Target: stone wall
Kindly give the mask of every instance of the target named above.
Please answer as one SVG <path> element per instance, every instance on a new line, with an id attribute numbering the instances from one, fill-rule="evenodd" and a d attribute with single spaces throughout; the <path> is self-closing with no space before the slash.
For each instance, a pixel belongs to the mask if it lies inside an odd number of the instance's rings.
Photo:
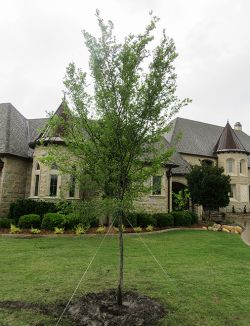
<path id="1" fill-rule="evenodd" d="M 54 199 L 69 199 L 69 184 L 70 176 L 61 174 L 59 170 L 51 170 L 51 167 L 42 163 L 40 159 L 44 157 L 48 154 L 48 146 L 44 146 L 40 145 L 35 148 L 33 156 L 33 165 L 31 171 L 31 179 L 29 193 L 29 197 L 35 199 L 51 200 Z M 50 189 L 50 174 L 58 174 L 57 193 L 57 197 L 49 197 Z M 35 181 L 35 177 L 38 162 L 40 166 L 39 177 L 39 187 L 38 196 L 34 197 Z M 76 184 L 75 199 L 79 198 L 79 190 Z M 61 146 L 62 152 L 66 150 L 65 147 Z"/>
<path id="2" fill-rule="evenodd" d="M 167 179 L 165 171 L 165 168 L 158 172 L 160 173 L 158 174 L 162 176 L 162 182 L 161 195 L 152 195 L 152 193 L 145 194 L 141 195 L 139 199 L 134 202 L 134 206 L 136 210 L 143 211 L 152 212 L 150 213 L 163 212 L 167 212 L 168 210 L 168 200 L 167 183 Z M 146 184 L 146 186 L 150 186 L 152 182 L 152 178 L 150 178 Z"/>
<path id="3" fill-rule="evenodd" d="M 0 181 L 1 184 L 0 189 L 0 216 L 6 216 L 8 213 L 10 204 L 20 198 L 25 198 L 26 192 L 27 171 L 31 165 L 31 161 L 24 159 L 12 156 L 6 156 L 1 158 L 4 163 L 4 167 L 1 174 Z"/>

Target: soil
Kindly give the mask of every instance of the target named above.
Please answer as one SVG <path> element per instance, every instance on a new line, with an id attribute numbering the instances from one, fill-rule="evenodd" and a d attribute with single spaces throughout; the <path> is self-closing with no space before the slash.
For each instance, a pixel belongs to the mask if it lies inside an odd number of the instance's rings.
<path id="1" fill-rule="evenodd" d="M 144 325 L 150 326 L 157 325 L 158 321 L 166 314 L 165 308 L 159 303 L 150 298 L 135 291 L 128 291 L 124 292 L 123 301 L 123 305 L 119 307 L 116 303 L 116 290 L 109 290 L 99 293 L 90 293 L 70 305 L 68 311 L 69 316 L 79 325 L 84 326 L 116 326 L 114 325 L 140 326 Z"/>
<path id="2" fill-rule="evenodd" d="M 64 321 L 68 320 L 68 325 L 91 326 L 151 326 L 158 325 L 158 321 L 166 315 L 166 310 L 164 306 L 151 298 L 139 293 L 139 292 L 130 290 L 123 293 L 123 305 L 119 307 L 116 303 L 116 289 L 112 289 L 97 293 L 90 293 L 77 299 L 70 304 L 63 319 Z M 11 309 L 26 309 L 31 310 L 58 318 L 67 304 L 62 302 L 46 306 L 18 301 L 0 301 L 0 308 Z M 43 324 L 40 320 L 39 325 L 42 326 Z"/>

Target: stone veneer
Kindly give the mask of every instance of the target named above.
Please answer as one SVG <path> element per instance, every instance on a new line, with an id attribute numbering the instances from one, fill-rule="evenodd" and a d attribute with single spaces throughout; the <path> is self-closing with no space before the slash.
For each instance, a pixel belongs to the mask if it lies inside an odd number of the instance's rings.
<path id="1" fill-rule="evenodd" d="M 25 198 L 27 192 L 26 188 L 27 182 L 27 172 L 30 168 L 32 164 L 31 160 L 21 158 L 13 156 L 6 156 L 0 158 L 4 163 L 4 167 L 0 174 L 0 216 L 6 216 L 8 213 L 10 204 L 20 198 Z"/>

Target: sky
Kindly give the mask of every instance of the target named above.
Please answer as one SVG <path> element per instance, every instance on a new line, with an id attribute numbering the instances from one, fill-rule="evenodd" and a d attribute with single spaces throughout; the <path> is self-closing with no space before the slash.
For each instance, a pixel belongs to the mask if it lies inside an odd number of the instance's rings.
<path id="1" fill-rule="evenodd" d="M 95 14 L 96 8 L 100 10 L 103 18 L 112 20 L 115 26 L 115 33 L 120 41 L 128 33 L 141 33 L 149 20 L 148 11 L 152 10 L 160 19 L 157 31 L 159 35 L 164 27 L 168 36 L 174 39 L 179 56 L 175 61 L 178 88 L 177 93 L 180 99 L 187 97 L 193 101 L 177 115 L 186 118 L 224 126 L 228 119 L 232 127 L 236 121 L 240 121 L 245 132 L 250 133 L 250 0 L 107 0 L 103 1 L 99 0 L 0 0 L 0 103 L 10 102 L 27 118 L 35 118 L 46 117 L 46 112 L 55 111 L 60 104 L 64 88 L 63 79 L 68 63 L 74 62 L 85 71 L 88 71 L 88 53 L 84 45 L 81 31 L 85 29 L 94 35 L 99 35 Z"/>

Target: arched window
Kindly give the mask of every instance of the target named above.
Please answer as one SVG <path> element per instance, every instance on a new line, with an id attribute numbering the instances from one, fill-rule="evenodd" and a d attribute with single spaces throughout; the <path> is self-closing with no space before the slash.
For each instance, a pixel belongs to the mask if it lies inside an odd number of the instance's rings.
<path id="1" fill-rule="evenodd" d="M 34 186 L 34 196 L 37 196 L 35 197 L 39 196 L 39 192 L 40 178 L 40 165 L 37 161 L 35 167 Z"/>
<path id="2" fill-rule="evenodd" d="M 74 198 L 75 197 L 76 187 L 76 175 L 75 177 L 76 168 L 74 165 L 72 168 L 73 171 L 71 176 L 70 174 L 69 187 L 69 196 L 70 198 Z"/>
<path id="3" fill-rule="evenodd" d="M 240 171 L 240 175 L 241 174 L 245 175 L 246 173 L 246 163 L 244 159 L 242 159 L 241 158 L 239 167 Z"/>
<path id="4" fill-rule="evenodd" d="M 202 164 L 204 164 L 208 166 L 213 166 L 213 161 L 208 159 L 204 159 L 203 161 L 202 159 Z"/>
<path id="5" fill-rule="evenodd" d="M 57 164 L 55 163 L 54 162 L 51 166 L 51 170 L 57 170 L 58 168 Z"/>
<path id="6" fill-rule="evenodd" d="M 56 163 L 53 163 L 51 166 L 50 179 L 49 196 L 51 197 L 55 197 L 57 196 L 58 188 L 58 171 L 57 173 L 58 167 Z"/>
<path id="7" fill-rule="evenodd" d="M 230 174 L 234 173 L 234 160 L 230 158 L 226 160 L 226 171 L 229 175 Z"/>
<path id="8" fill-rule="evenodd" d="M 1 172 L 4 166 L 4 162 L 0 159 L 0 172 Z"/>

